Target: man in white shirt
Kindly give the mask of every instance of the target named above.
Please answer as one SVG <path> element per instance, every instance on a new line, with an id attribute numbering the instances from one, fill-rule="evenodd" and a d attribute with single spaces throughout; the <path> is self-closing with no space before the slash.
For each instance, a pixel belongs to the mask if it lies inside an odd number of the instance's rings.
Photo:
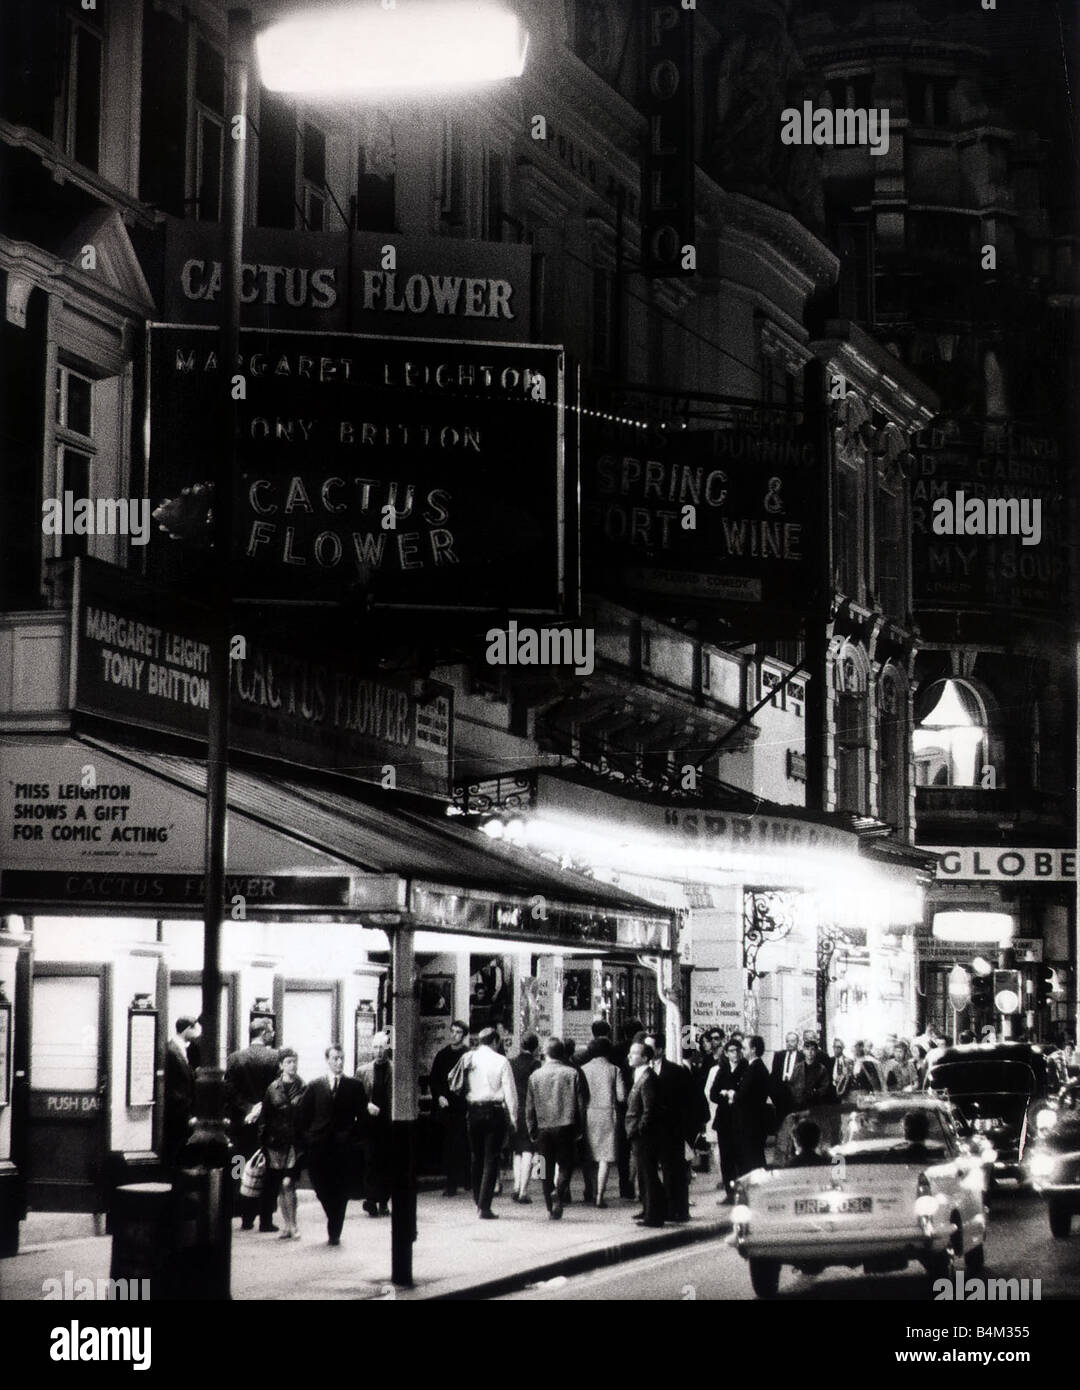
<path id="1" fill-rule="evenodd" d="M 486 1027 L 479 1032 L 477 1049 L 464 1055 L 460 1064 L 463 1070 L 468 1132 L 470 1145 L 472 1188 L 480 1219 L 498 1219 L 490 1207 L 498 1175 L 499 1160 L 508 1121 L 512 1129 L 517 1123 L 517 1088 L 509 1061 L 496 1050 L 498 1035 L 494 1028 Z"/>

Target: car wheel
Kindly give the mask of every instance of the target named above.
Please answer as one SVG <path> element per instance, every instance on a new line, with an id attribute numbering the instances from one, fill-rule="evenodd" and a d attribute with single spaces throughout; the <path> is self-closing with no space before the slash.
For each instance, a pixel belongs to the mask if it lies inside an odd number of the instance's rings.
<path id="1" fill-rule="evenodd" d="M 983 1272 L 985 1265 L 985 1244 L 981 1242 L 964 1253 L 964 1267 L 967 1274 L 977 1276 Z"/>
<path id="2" fill-rule="evenodd" d="M 952 1216 L 953 1234 L 946 1249 L 932 1256 L 926 1263 L 925 1267 L 931 1283 L 941 1279 L 951 1280 L 956 1270 L 964 1265 L 962 1225 L 958 1214 L 954 1212 Z"/>
<path id="3" fill-rule="evenodd" d="M 760 1298 L 772 1298 L 776 1296 L 778 1291 L 781 1271 L 781 1265 L 778 1261 L 750 1258 L 749 1265 L 751 1283 L 754 1293 Z"/>
<path id="4" fill-rule="evenodd" d="M 1071 1230 L 1072 1214 L 1071 1210 L 1058 1201 L 1050 1200 L 1048 1207 L 1049 1224 L 1052 1236 L 1059 1239 L 1068 1238 Z"/>

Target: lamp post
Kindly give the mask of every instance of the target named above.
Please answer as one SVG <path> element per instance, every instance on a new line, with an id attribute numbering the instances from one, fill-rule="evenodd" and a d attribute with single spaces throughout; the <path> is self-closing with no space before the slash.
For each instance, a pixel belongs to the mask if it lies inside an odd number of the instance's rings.
<path id="1" fill-rule="evenodd" d="M 222 395 L 222 446 L 215 459 L 211 562 L 217 605 L 212 621 L 205 836 L 203 995 L 202 1018 L 206 1062 L 196 1077 L 196 1121 L 181 1161 L 186 1240 L 177 1254 L 176 1283 L 185 1296 L 226 1299 L 230 1296 L 231 1231 L 230 1148 L 224 1121 L 224 1080 L 220 1067 L 221 930 L 225 912 L 231 627 L 232 490 L 238 469 L 242 390 L 234 381 L 239 359 L 249 77 L 256 53 L 263 83 L 269 89 L 300 95 L 355 95 L 373 91 L 452 90 L 522 74 L 527 41 L 517 17 L 497 3 L 454 4 L 441 0 L 398 0 L 386 8 L 370 3 L 312 9 L 271 24 L 255 36 L 250 10 L 232 7 L 228 14 L 228 93 L 224 183 L 223 323 L 221 331 Z M 392 1129 L 396 1170 L 392 1219 L 392 1277 L 395 1283 L 411 1285 L 416 1202 L 413 1163 L 418 1107 L 416 1018 L 412 929 L 400 928 L 394 941 L 395 1063 L 393 1070 Z"/>

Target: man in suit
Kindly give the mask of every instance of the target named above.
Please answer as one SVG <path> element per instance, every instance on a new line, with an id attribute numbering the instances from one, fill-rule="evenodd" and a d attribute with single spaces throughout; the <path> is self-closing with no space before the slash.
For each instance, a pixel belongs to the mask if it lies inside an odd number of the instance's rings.
<path id="1" fill-rule="evenodd" d="M 225 1077 L 226 1108 L 230 1123 L 230 1138 L 246 1160 L 258 1149 L 258 1122 L 265 1093 L 279 1073 L 279 1053 L 273 1045 L 275 1035 L 273 1021 L 260 1017 L 251 1024 L 249 1046 L 230 1055 L 227 1059 Z M 275 1197 L 272 1184 L 265 1184 L 258 1198 L 239 1198 L 241 1229 L 251 1230 L 258 1214 L 260 1232 L 272 1232 L 278 1229 L 273 1220 Z"/>
<path id="2" fill-rule="evenodd" d="M 803 1059 L 796 1067 L 791 1085 L 794 1109 L 811 1108 L 826 1104 L 829 1085 L 829 1073 L 827 1065 L 821 1058 L 816 1040 L 810 1039 L 804 1043 Z"/>
<path id="3" fill-rule="evenodd" d="M 443 1126 L 443 1167 L 446 1183 L 443 1196 L 454 1197 L 459 1188 L 468 1188 L 470 1184 L 469 1145 L 465 1097 L 462 1093 L 452 1093 L 449 1088 L 449 1076 L 467 1049 L 468 1023 L 455 1019 L 450 1026 L 450 1043 L 435 1054 L 429 1079 L 429 1085 L 434 1104 L 434 1119 Z"/>
<path id="4" fill-rule="evenodd" d="M 168 1167 L 177 1167 L 188 1135 L 189 1125 L 194 1109 L 195 1089 L 194 1070 L 189 1057 L 189 1047 L 199 1035 L 200 1029 L 196 1020 L 182 1016 L 175 1021 L 175 1033 L 166 1046 L 164 1096 L 165 1111 L 163 1145 L 165 1162 Z"/>
<path id="5" fill-rule="evenodd" d="M 884 1084 L 876 1060 L 867 1054 L 865 1043 L 861 1039 L 853 1044 L 852 1088 L 857 1091 L 870 1092 L 882 1091 Z"/>
<path id="6" fill-rule="evenodd" d="M 327 1073 L 309 1084 L 298 1105 L 297 1128 L 304 1136 L 312 1183 L 327 1220 L 328 1243 L 333 1246 L 339 1245 L 346 1212 L 353 1165 L 354 1146 L 362 1114 L 366 1114 L 364 1091 L 359 1081 L 343 1075 L 344 1054 L 340 1047 L 332 1045 L 325 1050 Z"/>
<path id="7" fill-rule="evenodd" d="M 737 1085 L 732 1103 L 732 1122 L 735 1135 L 740 1176 L 765 1166 L 765 1143 L 768 1130 L 768 1117 L 770 1081 L 769 1071 L 763 1060 L 764 1039 L 759 1036 L 752 1036 L 747 1043 L 747 1065 Z"/>
<path id="8" fill-rule="evenodd" d="M 657 1119 L 657 1079 L 651 1065 L 654 1055 L 651 1047 L 644 1043 L 636 1042 L 630 1045 L 627 1061 L 634 1074 L 634 1081 L 627 1101 L 626 1134 L 634 1150 L 643 1212 L 634 1220 L 643 1226 L 658 1227 L 664 1224 L 663 1195 L 658 1172 L 658 1154 L 660 1143 Z"/>
<path id="9" fill-rule="evenodd" d="M 792 1084 L 796 1068 L 802 1059 L 800 1049 L 798 1032 L 787 1032 L 785 1039 L 785 1050 L 776 1052 L 773 1056 L 770 1075 L 770 1090 L 776 1110 L 778 1121 L 781 1122 L 795 1107 Z"/>
<path id="10" fill-rule="evenodd" d="M 389 1202 L 392 1184 L 391 1116 L 392 1080 L 389 1036 L 381 1032 L 371 1039 L 373 1060 L 357 1069 L 356 1076 L 362 1090 L 362 1104 L 360 1129 L 363 1158 L 363 1208 L 371 1218 L 389 1215 Z"/>
<path id="11" fill-rule="evenodd" d="M 655 1059 L 653 1065 L 658 1081 L 657 1094 L 661 1132 L 659 1155 L 668 1219 L 679 1223 L 689 1221 L 689 1173 L 685 1150 L 687 1143 L 692 1145 L 708 1116 L 704 1094 L 696 1084 L 690 1069 L 667 1060 L 665 1040 L 661 1034 L 647 1040 L 652 1044 Z"/>
<path id="12" fill-rule="evenodd" d="M 833 1055 L 828 1065 L 829 1075 L 829 1083 L 826 1095 L 828 1103 L 842 1102 L 852 1086 L 854 1077 L 853 1064 L 846 1058 L 844 1042 L 838 1038 L 833 1041 Z"/>

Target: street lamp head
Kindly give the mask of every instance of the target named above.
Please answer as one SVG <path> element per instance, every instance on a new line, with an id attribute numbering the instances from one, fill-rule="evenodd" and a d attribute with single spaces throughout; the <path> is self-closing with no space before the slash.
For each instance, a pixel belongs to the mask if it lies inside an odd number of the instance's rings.
<path id="1" fill-rule="evenodd" d="M 266 89 L 314 96 L 449 90 L 522 75 L 528 38 L 517 16 L 494 0 L 399 0 L 385 8 L 369 0 L 322 9 L 311 9 L 269 25 L 256 35 L 255 45 L 260 76 Z"/>

